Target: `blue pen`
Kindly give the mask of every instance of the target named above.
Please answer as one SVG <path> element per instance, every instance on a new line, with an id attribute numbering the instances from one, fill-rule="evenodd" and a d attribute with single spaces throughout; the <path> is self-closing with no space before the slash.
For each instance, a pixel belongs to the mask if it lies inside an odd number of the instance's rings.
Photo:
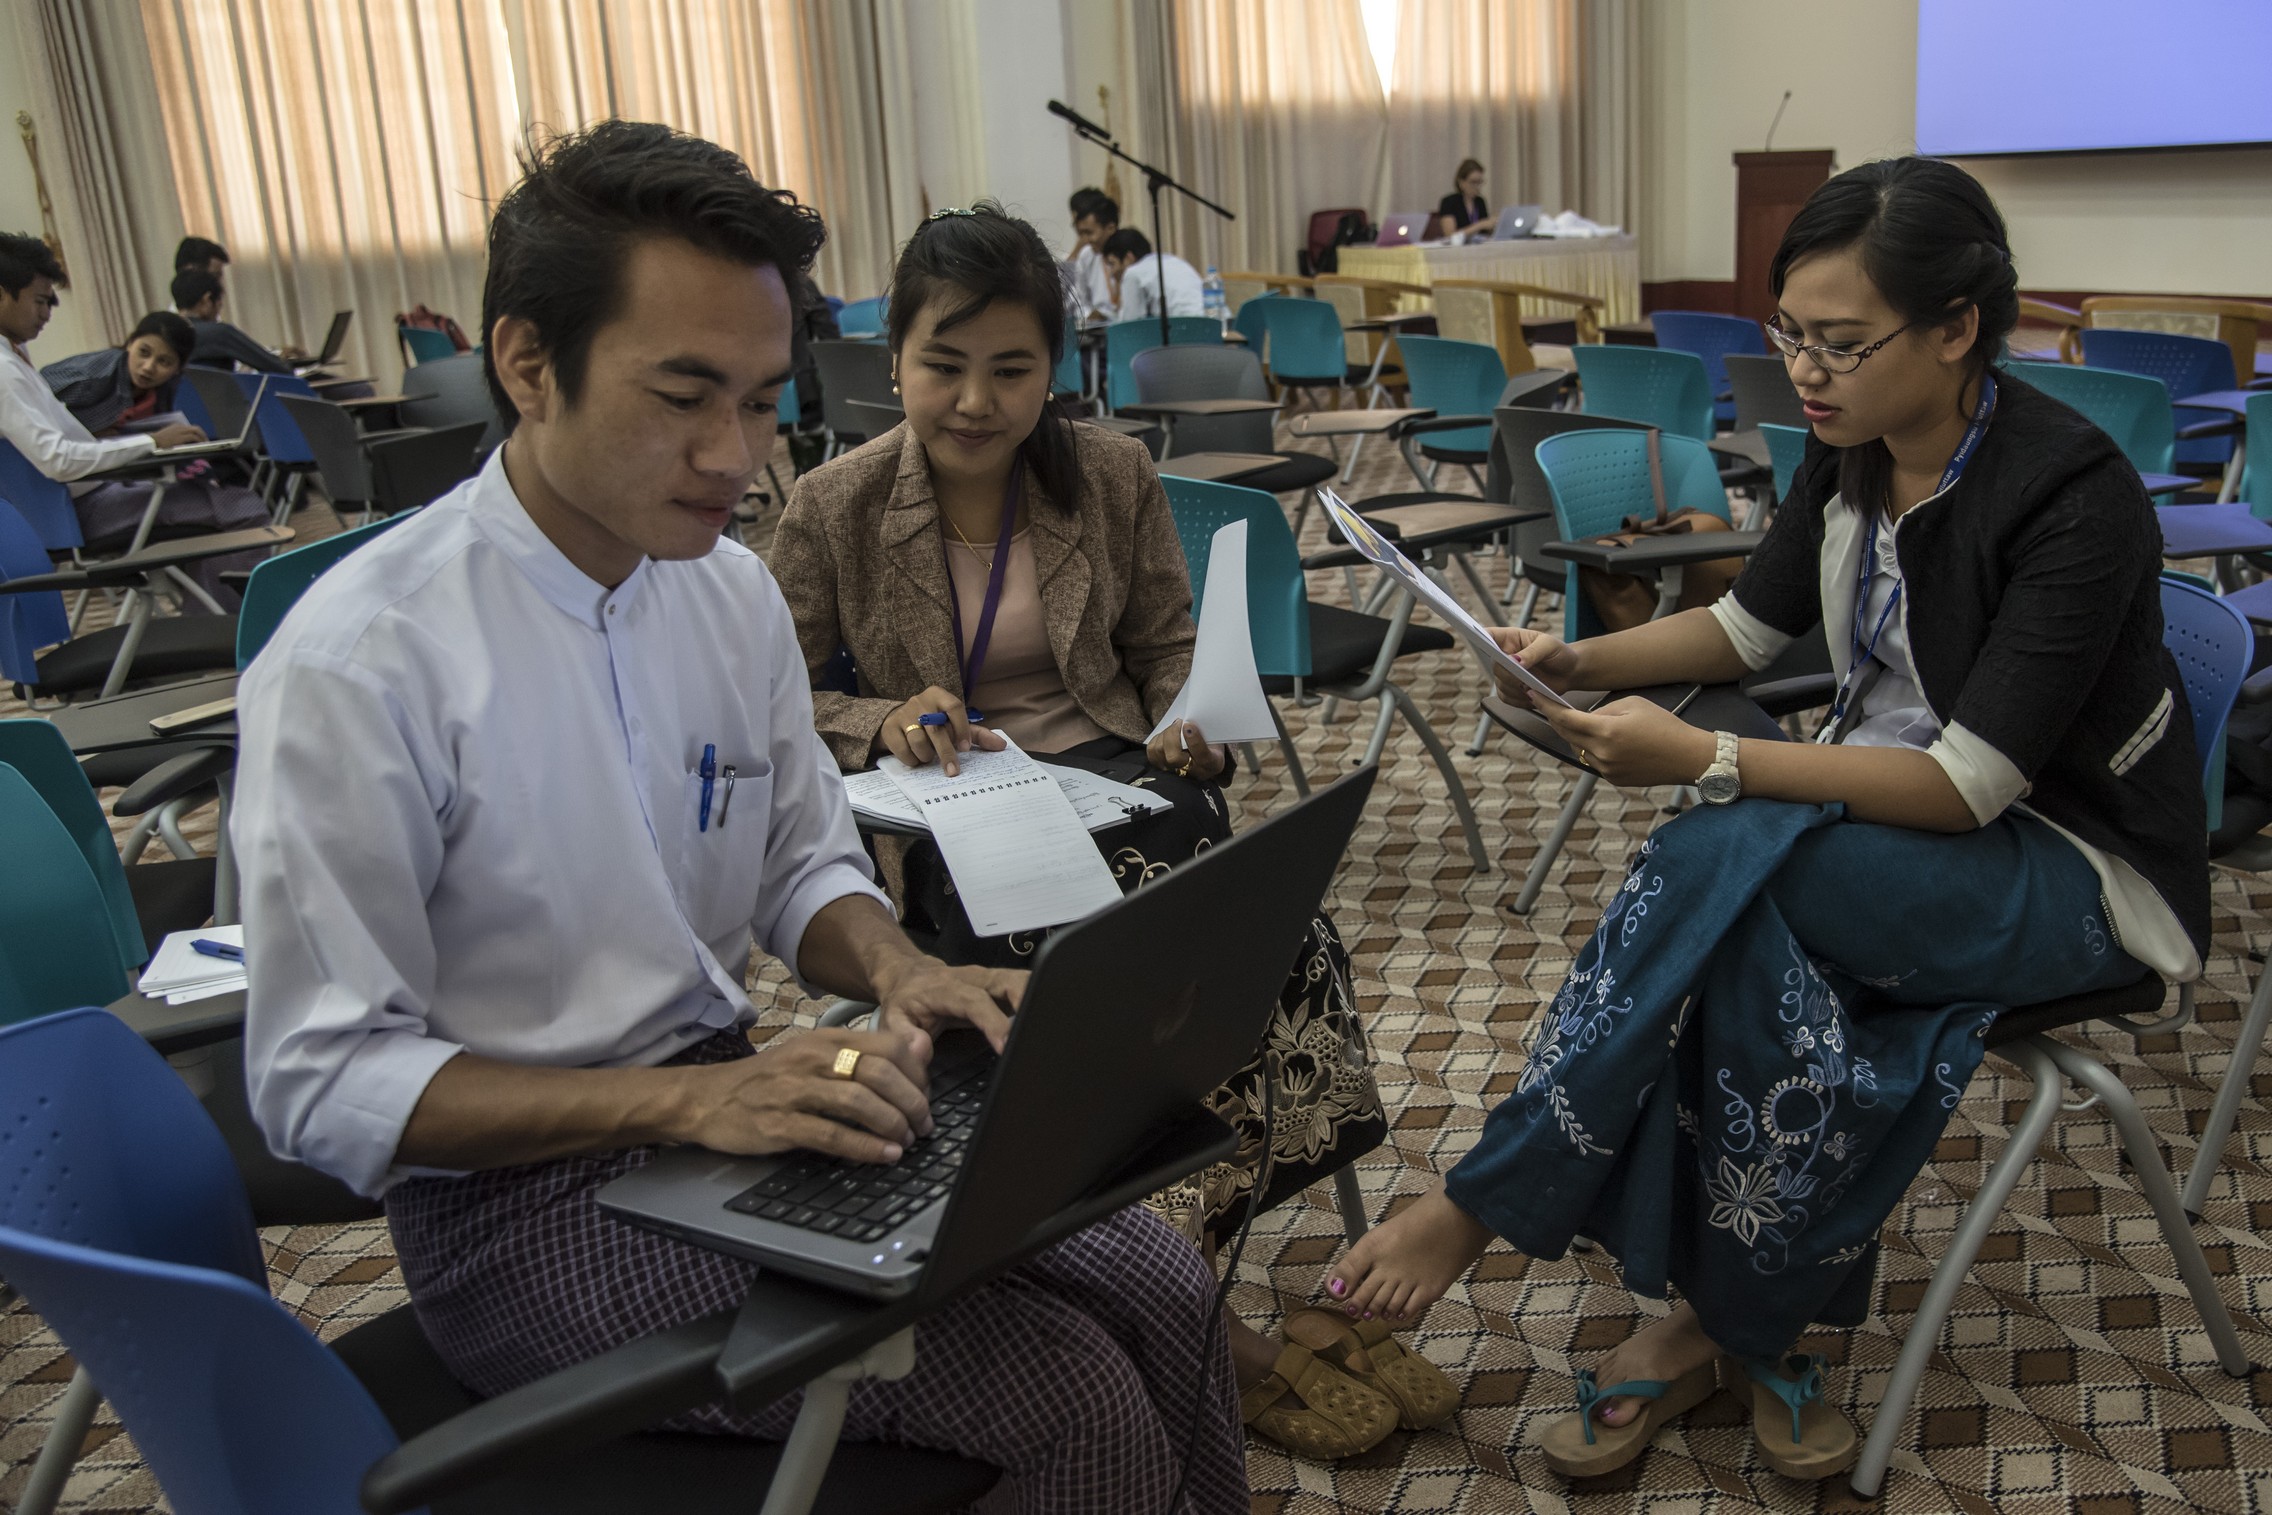
<path id="1" fill-rule="evenodd" d="M 918 717 L 917 724 L 932 728 L 945 727 L 951 725 L 951 719 L 946 713 L 934 711 L 925 713 Z M 966 708 L 964 713 L 967 720 L 975 723 L 984 721 L 984 714 L 978 710 Z"/>
<path id="2" fill-rule="evenodd" d="M 245 958 L 244 949 L 229 943 L 207 939 L 192 939 L 191 946 L 197 952 L 206 956 L 242 962 Z"/>
<path id="3" fill-rule="evenodd" d="M 716 770 L 716 749 L 714 744 L 705 744 L 699 770 L 701 786 L 698 829 L 704 832 L 708 829 Z"/>

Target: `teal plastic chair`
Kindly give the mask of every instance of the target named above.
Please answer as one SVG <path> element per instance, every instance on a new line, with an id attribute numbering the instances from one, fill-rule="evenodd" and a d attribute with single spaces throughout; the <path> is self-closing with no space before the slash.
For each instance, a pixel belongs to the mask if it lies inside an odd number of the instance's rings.
<path id="1" fill-rule="evenodd" d="M 1434 459 L 1479 465 L 1487 460 L 1492 432 L 1489 420 L 1508 379 L 1497 350 L 1482 344 L 1422 335 L 1403 335 L 1397 340 L 1413 406 L 1431 408 L 1440 416 L 1476 416 L 1484 422 L 1474 427 L 1426 433 L 1422 453 Z"/>
<path id="2" fill-rule="evenodd" d="M 1788 498 L 1796 472 L 1803 460 L 1809 429 L 1772 423 L 1762 423 L 1758 428 L 1768 448 L 1773 476 L 1773 487 L 1777 504 Z"/>
<path id="3" fill-rule="evenodd" d="M 792 428 L 802 423 L 801 407 L 797 394 L 796 382 L 793 378 L 784 387 L 776 404 L 776 417 L 778 426 L 782 428 Z"/>
<path id="4" fill-rule="evenodd" d="M 432 329 L 398 325 L 398 336 L 406 350 L 413 365 L 456 355 L 458 350 L 454 342 L 446 333 Z"/>
<path id="5" fill-rule="evenodd" d="M 313 582 L 338 561 L 392 527 L 419 513 L 407 510 L 273 557 L 256 566 L 247 580 L 237 624 L 236 662 L 240 671 L 249 666 L 297 600 Z"/>
<path id="6" fill-rule="evenodd" d="M 847 303 L 838 311 L 837 320 L 840 335 L 847 338 L 881 336 L 885 333 L 886 311 L 886 299 L 880 296 Z"/>
<path id="7" fill-rule="evenodd" d="M 1053 395 L 1063 398 L 1078 398 L 1085 392 L 1085 382 L 1080 345 L 1074 334 L 1068 330 L 1062 353 L 1053 371 L 1051 388 Z"/>
<path id="8" fill-rule="evenodd" d="M 1364 369 L 1352 374 L 1348 360 L 1345 334 L 1338 314 L 1329 303 L 1317 299 L 1296 297 L 1249 303 L 1264 303 L 1263 325 L 1267 336 L 1267 365 L 1271 379 L 1280 385 L 1306 389 L 1325 388 L 1342 389 L 1363 378 Z"/>
<path id="9" fill-rule="evenodd" d="M 1140 400 L 1131 365 L 1135 354 L 1161 346 L 1160 323 L 1156 317 L 1134 321 L 1119 321 L 1105 329 L 1107 408 L 1115 412 Z M 1172 317 L 1168 324 L 1172 345 L 1223 345 L 1222 325 L 1214 317 Z"/>
<path id="10" fill-rule="evenodd" d="M 0 870 L 0 1024 L 24 1020 L 74 1006 L 107 1004 L 123 996 L 129 988 L 113 917 L 73 835 L 30 781 L 11 764 L 0 763 L 0 856 L 8 860 Z"/>
<path id="11" fill-rule="evenodd" d="M 2005 369 L 2074 410 L 2111 437 L 2154 494 L 2167 494 L 2199 482 L 2174 473 L 2175 421 L 2168 388 L 2161 379 L 2114 369 L 2029 361 L 2011 361 Z"/>
<path id="12" fill-rule="evenodd" d="M 1236 520 L 1249 521 L 1247 589 L 1250 627 L 1258 671 L 1265 679 L 1306 679 L 1312 670 L 1309 605 L 1298 548 L 1275 496 L 1258 490 L 1162 476 L 1191 580 L 1194 618 L 1200 611 L 1215 532 Z"/>
<path id="13" fill-rule="evenodd" d="M 48 721 L 28 718 L 0 721 L 0 763 L 23 779 L 69 836 L 81 863 L 96 886 L 114 939 L 114 960 L 122 969 L 138 967 L 148 960 L 150 949 L 112 832 L 96 794 L 61 732 Z"/>
<path id="14" fill-rule="evenodd" d="M 1233 317 L 1232 326 L 1246 341 L 1249 347 L 1259 358 L 1264 357 L 1267 334 L 1267 318 L 1270 308 L 1267 302 L 1294 298 L 1278 292 L 1267 292 L 1251 298 L 1241 304 Z"/>
<path id="15" fill-rule="evenodd" d="M 1628 345 L 1580 344 L 1573 348 L 1586 413 L 1643 421 L 1670 435 L 1708 441 L 1715 435 L 1715 399 L 1704 361 L 1692 353 Z"/>
<path id="16" fill-rule="evenodd" d="M 1557 530 L 1562 540 L 1576 541 L 1618 531 L 1626 517 L 1653 515 L 1647 433 L 1621 430 L 1587 430 L 1550 437 L 1536 445 L 1535 455 L 1548 483 Z M 1660 435 L 1660 462 L 1667 515 L 1691 508 L 1729 519 L 1727 498 L 1712 453 L 1702 442 L 1683 436 Z M 1577 565 L 1570 564 L 1564 574 L 1565 641 L 1604 634 L 1606 629 L 1592 612 L 1579 586 Z"/>

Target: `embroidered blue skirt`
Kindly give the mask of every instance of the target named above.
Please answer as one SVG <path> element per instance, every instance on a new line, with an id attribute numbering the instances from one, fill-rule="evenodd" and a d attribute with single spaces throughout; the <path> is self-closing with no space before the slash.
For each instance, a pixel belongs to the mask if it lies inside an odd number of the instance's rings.
<path id="1" fill-rule="evenodd" d="M 1651 835 L 1541 1022 L 1520 1082 L 1446 1180 L 1449 1197 L 1525 1254 L 1555 1259 L 1582 1233 L 1619 1257 L 1628 1288 L 1655 1298 L 1676 1284 L 1716 1343 L 1746 1356 L 1780 1353 L 1813 1322 L 1854 1325 L 1866 1314 L 1879 1230 L 1931 1152 L 1983 1053 L 1982 1035 L 2000 1009 L 2131 982 L 2146 970 L 2115 943 L 2094 871 L 2071 845 L 2041 821 L 2013 814 L 1955 837 L 1847 820 L 1841 807 L 1748 800 L 1690 811 Z"/>

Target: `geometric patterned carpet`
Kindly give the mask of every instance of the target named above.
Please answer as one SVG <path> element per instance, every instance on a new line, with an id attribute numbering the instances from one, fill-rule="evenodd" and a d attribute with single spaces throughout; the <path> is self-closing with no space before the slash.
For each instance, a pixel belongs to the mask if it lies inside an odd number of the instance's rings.
<path id="1" fill-rule="evenodd" d="M 2234 1381 L 2219 1371 L 2104 1115 L 2062 1114 L 1966 1282 L 1880 1500 L 1899 1513 L 2272 1511 L 2272 1370 Z M 1423 1190 L 1473 1142 L 1487 1108 L 1515 1084 L 1534 1012 L 1556 987 L 1666 795 L 1600 791 L 1528 920 L 1507 908 L 1565 793 L 1565 774 L 1502 734 L 1476 759 L 1465 755 L 1480 677 L 1462 653 L 1406 659 L 1397 672 L 1449 744 L 1482 820 L 1492 871 L 1475 874 L 1435 767 L 1401 721 L 1330 903 L 1349 949 L 1394 1133 L 1358 1170 L 1375 1220 Z M 1735 1512 L 1863 1509 L 1840 1479 L 1817 1487 L 1788 1481 L 1757 1462 L 1745 1415 L 1724 1395 L 1700 1407 L 1622 1473 L 1578 1487 L 1550 1472 L 1530 1443 L 1571 1404 L 1572 1375 L 1659 1306 L 1630 1297 L 1601 1253 L 1536 1262 L 1496 1246 L 1412 1335 L 1464 1390 L 1464 1411 L 1442 1431 L 1394 1435 L 1368 1455 L 1334 1466 L 1307 1463 L 1250 1439 L 1255 1515 L 1356 1515 L 1360 1512 Z M 1830 1393 L 1865 1425 L 1946 1237 L 2001 1146 L 2027 1085 L 1990 1058 L 1886 1231 L 1875 1310 L 1864 1327 L 1807 1342 L 1830 1358 Z M 2272 883 L 2223 871 L 2215 878 L 2215 940 L 2194 1026 L 2149 1038 L 2080 1034 L 2132 1087 L 2179 1173 L 2188 1165 L 2263 950 L 2272 943 Z M 2272 1256 L 2260 1232 L 2272 1215 L 2272 1074 L 2258 1073 L 2199 1234 L 2253 1359 L 2272 1365 Z M 381 1223 L 265 1232 L 276 1296 L 328 1337 L 404 1298 Z M 1342 1243 L 1329 1185 L 1258 1219 L 1232 1298 L 1244 1318 L 1268 1332 L 1283 1309 L 1310 1301 Z M 20 1304 L 0 1318 L 0 1507 L 12 1506 L 72 1367 L 55 1338 Z M 106 1406 L 66 1494 L 65 1509 L 137 1512 L 167 1506 Z M 1343 708 L 1329 725 L 1318 707 L 1284 711 L 1311 775 L 1346 772 L 1369 736 L 1372 711 Z M 752 965 L 765 1037 L 815 1013 L 774 966 Z M 1248 824 L 1292 797 L 1283 762 L 1269 752 L 1232 792 Z M 1388 448 L 1371 448 L 1351 497 L 1411 486 Z M 309 536 L 332 524 L 319 505 L 294 522 Z M 1338 575 L 1313 575 L 1313 594 L 1339 599 Z"/>

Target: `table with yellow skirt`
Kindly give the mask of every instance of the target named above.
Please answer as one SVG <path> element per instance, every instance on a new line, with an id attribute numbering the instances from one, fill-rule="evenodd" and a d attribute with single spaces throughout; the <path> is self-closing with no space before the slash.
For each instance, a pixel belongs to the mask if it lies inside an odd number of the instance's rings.
<path id="1" fill-rule="evenodd" d="M 1526 321 L 1576 322 L 1578 341 L 1601 341 L 1601 328 L 1641 317 L 1637 238 L 1621 236 L 1581 239 L 1523 239 L 1463 246 L 1341 247 L 1338 280 L 1370 284 L 1364 295 L 1367 315 L 1433 313 L 1443 335 L 1496 347 L 1510 375 L 1528 371 L 1542 363 L 1568 367 L 1567 349 L 1532 350 L 1522 327 Z"/>

